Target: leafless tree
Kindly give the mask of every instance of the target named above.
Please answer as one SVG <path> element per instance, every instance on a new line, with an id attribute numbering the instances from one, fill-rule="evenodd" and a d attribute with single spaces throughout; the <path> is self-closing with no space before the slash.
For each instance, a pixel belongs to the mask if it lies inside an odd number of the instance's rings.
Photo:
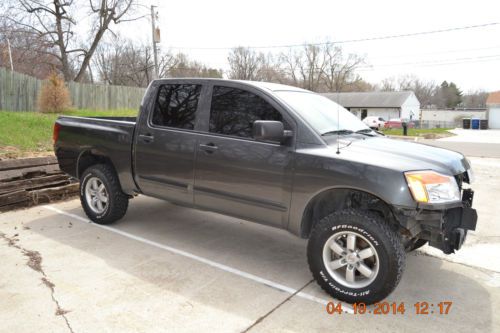
<path id="1" fill-rule="evenodd" d="M 350 54 L 346 57 L 344 57 L 342 49 L 338 46 L 336 46 L 331 43 L 326 43 L 323 48 L 323 52 L 325 53 L 326 61 L 323 71 L 323 79 L 327 91 L 331 92 L 351 90 L 363 81 L 361 77 L 355 73 L 356 69 L 365 62 L 363 58 L 354 54 Z"/>
<path id="2" fill-rule="evenodd" d="M 228 57 L 229 67 L 230 65 L 229 75 L 228 75 L 230 79 L 248 80 L 257 80 L 258 71 L 261 66 L 262 62 L 262 54 L 259 54 L 253 50 L 248 48 L 242 47 L 236 47 L 230 51 Z"/>
<path id="3" fill-rule="evenodd" d="M 475 91 L 468 91 L 463 97 L 463 107 L 468 108 L 485 108 L 486 106 L 486 101 L 489 94 L 488 92 L 481 90 L 477 90 Z"/>
<path id="4" fill-rule="evenodd" d="M 59 61 L 61 70 L 66 80 L 82 81 L 85 77 L 92 58 L 100 42 L 105 34 L 112 26 L 128 20 L 134 19 L 129 14 L 135 0 L 89 0 L 87 7 L 74 0 L 7 0 L 1 5 L 4 12 L 2 20 L 7 21 L 15 27 L 27 29 L 33 36 L 42 39 L 47 39 L 49 43 L 48 48 L 50 53 Z M 76 13 L 88 12 L 88 17 L 93 24 L 89 34 L 82 39 L 89 43 L 78 44 L 75 32 L 78 22 Z"/>
<path id="5" fill-rule="evenodd" d="M 397 89 L 395 79 L 394 77 L 387 77 L 389 78 L 385 78 L 381 81 L 379 90 L 382 91 L 396 91 Z"/>
<path id="6" fill-rule="evenodd" d="M 302 88 L 314 91 L 318 91 L 321 83 L 326 65 L 326 56 L 322 49 L 318 46 L 310 44 L 306 44 L 302 49 L 293 53 L 293 61 L 295 62 L 299 77 Z"/>
<path id="7" fill-rule="evenodd" d="M 437 102 L 440 98 L 438 95 L 438 87 L 435 82 L 431 81 L 426 81 L 419 79 L 416 75 L 412 74 L 404 74 L 397 77 L 390 77 L 386 78 L 381 81 L 380 90 L 383 91 L 413 91 L 420 102 L 422 108 L 429 107 Z M 441 102 L 437 103 L 441 105 Z"/>
<path id="8" fill-rule="evenodd" d="M 52 70 L 57 69 L 59 63 L 55 57 L 51 54 L 48 40 L 36 38 L 28 31 L 23 28 L 15 29 L 4 23 L 0 26 L 0 50 L 2 50 L 0 57 L 0 66 L 10 68 L 10 59 L 7 38 L 11 47 L 12 63 L 15 71 L 42 79 L 46 78 Z"/>
<path id="9" fill-rule="evenodd" d="M 438 86 L 432 81 L 424 81 L 420 79 L 416 79 L 413 84 L 409 90 L 413 90 L 417 98 L 420 102 L 422 108 L 429 107 L 432 105 L 433 96 L 435 96 Z"/>
<path id="10" fill-rule="evenodd" d="M 188 56 L 182 53 L 179 53 L 174 56 L 168 54 L 164 57 L 168 59 L 164 76 L 167 77 L 203 77 L 222 78 L 222 70 L 207 67 L 207 66 L 199 62 L 189 59 Z"/>
<path id="11" fill-rule="evenodd" d="M 114 36 L 111 41 L 107 41 L 100 44 L 96 51 L 95 57 L 93 61 L 94 66 L 97 70 L 100 81 L 114 85 L 139 86 L 145 87 L 150 81 L 152 77 L 153 65 L 151 48 L 140 43 L 135 43 L 130 40 L 123 39 L 119 36 Z"/>

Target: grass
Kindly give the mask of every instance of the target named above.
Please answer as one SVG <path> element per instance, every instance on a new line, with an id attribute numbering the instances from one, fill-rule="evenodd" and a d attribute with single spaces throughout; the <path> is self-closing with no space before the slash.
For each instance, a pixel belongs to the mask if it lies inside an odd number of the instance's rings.
<path id="1" fill-rule="evenodd" d="M 133 116 L 137 115 L 137 110 L 126 109 L 110 110 L 105 111 L 99 110 L 91 110 L 83 109 L 69 111 L 62 114 L 53 114 L 34 112 L 20 112 L 0 111 L 0 158 L 7 157 L 9 158 L 21 156 L 36 155 L 38 154 L 43 155 L 52 151 L 52 138 L 53 126 L 55 121 L 59 115 L 80 116 Z"/>
<path id="2" fill-rule="evenodd" d="M 452 133 L 448 132 L 452 128 L 442 128 L 426 129 L 422 129 L 408 128 L 408 136 L 427 137 L 441 137 L 452 136 Z M 381 129 L 381 133 L 382 132 L 387 135 L 396 135 L 403 136 L 403 131 L 402 127 L 397 129 Z"/>

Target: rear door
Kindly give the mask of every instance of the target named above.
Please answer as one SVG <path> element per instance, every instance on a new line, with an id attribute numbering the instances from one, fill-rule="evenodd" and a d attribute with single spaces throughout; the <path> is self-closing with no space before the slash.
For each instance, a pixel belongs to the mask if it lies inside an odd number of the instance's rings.
<path id="1" fill-rule="evenodd" d="M 151 96 L 154 100 L 149 106 L 151 112 L 143 112 L 138 124 L 135 147 L 135 178 L 139 187 L 144 194 L 168 200 L 179 204 L 192 205 L 193 201 L 194 168 L 195 150 L 197 139 L 197 117 L 201 104 L 201 98 L 204 88 L 200 81 L 175 83 L 159 81 L 155 95 Z"/>
<path id="2" fill-rule="evenodd" d="M 286 129 L 294 129 L 294 123 L 273 99 L 255 89 L 238 86 L 214 85 L 212 93 L 210 111 L 205 120 L 207 133 L 198 138 L 195 184 L 195 206 L 246 219 L 277 226 L 283 226 L 287 224 L 289 204 L 290 204 L 294 143 L 293 137 L 283 145 L 278 142 L 258 142 L 252 137 L 253 122 L 257 120 L 276 120 L 284 122 Z"/>

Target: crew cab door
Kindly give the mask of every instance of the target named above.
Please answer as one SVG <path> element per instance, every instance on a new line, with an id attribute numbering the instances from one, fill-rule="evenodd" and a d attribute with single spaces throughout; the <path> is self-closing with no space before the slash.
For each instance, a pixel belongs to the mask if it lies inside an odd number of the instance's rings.
<path id="1" fill-rule="evenodd" d="M 149 112 L 142 112 L 137 124 L 135 147 L 135 180 L 142 192 L 147 195 L 168 200 L 180 204 L 193 205 L 194 161 L 197 138 L 196 129 L 197 116 L 199 112 L 201 96 L 204 88 L 199 82 L 190 84 L 184 81 L 178 84 L 169 82 L 162 85 L 160 80 L 154 94 L 148 97 L 155 99 L 149 105 L 144 107 L 149 107 Z"/>
<path id="2" fill-rule="evenodd" d="M 284 122 L 286 129 L 293 129 L 292 119 L 281 110 L 279 105 L 271 98 L 255 89 L 238 86 L 214 85 L 213 88 L 209 112 L 204 113 L 205 133 L 198 138 L 195 183 L 195 206 L 275 226 L 287 226 L 290 200 L 293 158 L 293 138 L 283 145 L 278 142 L 260 142 L 253 139 L 253 122 L 257 120 L 275 120 Z"/>

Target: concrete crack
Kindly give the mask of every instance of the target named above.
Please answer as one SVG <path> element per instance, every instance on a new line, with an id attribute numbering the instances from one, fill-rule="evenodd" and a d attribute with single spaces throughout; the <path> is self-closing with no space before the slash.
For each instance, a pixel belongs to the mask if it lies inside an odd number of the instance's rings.
<path id="1" fill-rule="evenodd" d="M 309 281 L 303 286 L 285 299 L 265 314 L 257 319 L 254 323 L 244 330 L 241 332 L 244 333 L 248 332 L 264 320 L 269 316 L 276 310 L 291 299 L 292 298 L 303 290 L 315 280 L 313 279 Z"/>
<path id="2" fill-rule="evenodd" d="M 6 235 L 4 233 L 0 233 L 0 237 L 7 241 L 8 246 L 13 247 L 21 251 L 24 256 L 28 258 L 26 265 L 35 271 L 42 275 L 41 280 L 44 285 L 51 290 L 51 296 L 52 300 L 56 306 L 55 315 L 63 318 L 70 332 L 70 333 L 74 333 L 72 328 L 66 315 L 69 311 L 66 310 L 61 307 L 59 302 L 55 296 L 55 284 L 51 282 L 46 274 L 43 269 L 42 264 L 42 258 L 39 252 L 25 249 L 16 243 L 19 240 L 15 238 L 17 234 L 14 237 L 10 238 Z"/>

